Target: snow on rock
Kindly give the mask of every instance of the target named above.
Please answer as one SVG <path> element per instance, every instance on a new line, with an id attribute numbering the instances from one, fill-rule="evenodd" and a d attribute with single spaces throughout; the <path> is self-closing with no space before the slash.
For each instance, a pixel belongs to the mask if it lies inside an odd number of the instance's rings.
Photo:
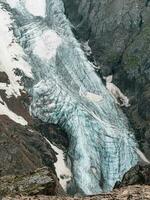
<path id="1" fill-rule="evenodd" d="M 106 80 L 106 87 L 110 93 L 114 98 L 116 103 L 120 105 L 121 106 L 129 107 L 130 106 L 128 97 L 124 95 L 118 87 L 113 83 L 112 84 L 112 80 L 113 76 L 111 75 L 108 76 L 103 78 Z M 121 104 L 119 103 L 118 98 L 121 102 Z"/>
<path id="2" fill-rule="evenodd" d="M 79 95 L 82 96 L 83 96 L 89 100 L 89 101 L 98 102 L 102 101 L 103 99 L 103 97 L 99 95 L 89 92 L 85 92 L 79 91 Z"/>
<path id="3" fill-rule="evenodd" d="M 57 176 L 59 179 L 59 181 L 61 185 L 66 192 L 67 189 L 67 181 L 68 183 L 71 179 L 71 175 L 72 177 L 70 169 L 67 167 L 64 159 L 64 155 L 63 151 L 55 146 L 46 138 L 45 138 L 47 142 L 51 145 L 52 149 L 57 153 L 56 158 L 57 156 L 57 162 L 54 164 L 56 169 Z"/>
<path id="4" fill-rule="evenodd" d="M 10 110 L 9 109 L 7 106 L 7 105 L 1 98 L 0 96 L 0 115 L 5 115 L 9 117 L 9 118 L 17 123 L 18 123 L 24 126 L 28 124 L 27 122 L 23 117 L 19 116 Z"/>
<path id="5" fill-rule="evenodd" d="M 85 42 L 82 42 L 81 44 L 83 49 L 86 55 L 89 56 L 92 54 L 92 51 L 89 45 L 89 40 Z"/>
<path id="6" fill-rule="evenodd" d="M 58 34 L 55 31 L 51 30 L 47 30 L 49 31 L 44 31 L 42 35 L 42 36 L 36 38 L 34 53 L 38 55 L 41 58 L 48 59 L 48 60 L 55 56 L 56 55 L 56 51 L 59 46 L 60 46 L 62 41 Z"/>
<path id="7" fill-rule="evenodd" d="M 145 153 L 141 153 L 143 152 L 139 150 L 141 149 L 137 148 L 135 149 L 140 159 L 146 163 L 150 164 L 150 162 L 146 157 L 144 154 Z"/>
<path id="8" fill-rule="evenodd" d="M 20 95 L 20 91 L 24 89 L 22 85 L 21 87 L 20 80 L 21 82 L 21 77 L 15 75 L 15 69 L 20 69 L 27 77 L 32 78 L 33 78 L 31 70 L 31 68 L 28 63 L 27 64 L 23 58 L 24 54 L 22 47 L 15 41 L 15 38 L 11 29 L 11 23 L 13 22 L 11 19 L 11 17 L 8 12 L 7 12 L 2 9 L 0 11 L 0 45 L 0 70 L 1 72 L 5 72 L 7 74 L 10 81 L 10 85 L 2 83 L 0 83 L 0 89 L 5 90 L 8 97 L 12 96 L 13 95 L 16 97 Z"/>
<path id="9" fill-rule="evenodd" d="M 32 15 L 36 16 L 40 16 L 45 17 L 46 9 L 46 4 L 45 0 L 26 0 L 25 3 L 26 8 Z"/>

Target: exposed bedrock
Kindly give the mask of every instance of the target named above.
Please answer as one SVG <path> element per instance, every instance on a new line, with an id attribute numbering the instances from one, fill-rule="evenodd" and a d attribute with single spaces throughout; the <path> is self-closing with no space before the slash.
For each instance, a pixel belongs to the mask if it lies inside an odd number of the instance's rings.
<path id="1" fill-rule="evenodd" d="M 63 190 L 59 184 L 57 178 L 49 168 L 43 167 L 44 168 L 40 168 L 30 173 L 27 173 L 23 175 L 18 175 L 6 176 L 0 177 L 0 195 L 4 197 L 5 196 L 10 195 L 8 196 L 23 195 L 56 195 L 61 194 L 62 197 L 64 195 Z"/>
<path id="2" fill-rule="evenodd" d="M 137 164 L 136 166 L 131 168 L 123 177 L 122 181 L 121 182 L 117 182 L 115 186 L 115 188 L 118 188 L 130 185 L 134 185 L 138 184 L 143 185 L 150 185 L 150 165 L 145 165 Z"/>
<path id="3" fill-rule="evenodd" d="M 55 154 L 55 153 L 48 143 L 46 141 L 39 132 L 33 130 L 29 127 L 24 127 L 19 124 L 16 124 L 9 119 L 8 117 L 4 116 L 0 116 L 0 176 L 9 175 L 17 175 L 30 172 L 38 168 L 45 166 L 49 166 L 53 172 L 55 171 L 53 163 L 57 161 Z"/>

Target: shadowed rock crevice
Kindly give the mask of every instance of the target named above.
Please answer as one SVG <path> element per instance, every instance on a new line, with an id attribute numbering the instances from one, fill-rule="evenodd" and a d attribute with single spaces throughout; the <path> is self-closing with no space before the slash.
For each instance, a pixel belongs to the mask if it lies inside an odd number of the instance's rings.
<path id="1" fill-rule="evenodd" d="M 137 166 L 131 168 L 124 176 L 121 182 L 117 182 L 115 186 L 115 188 L 119 188 L 124 187 L 130 185 L 134 185 L 138 184 L 143 185 L 150 185 L 150 165 L 145 165 L 140 164 L 136 165 Z"/>

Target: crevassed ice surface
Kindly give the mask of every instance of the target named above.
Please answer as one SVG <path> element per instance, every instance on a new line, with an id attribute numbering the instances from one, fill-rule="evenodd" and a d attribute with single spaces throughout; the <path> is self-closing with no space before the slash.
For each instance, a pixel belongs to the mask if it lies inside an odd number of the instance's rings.
<path id="1" fill-rule="evenodd" d="M 123 114 L 117 106 L 100 79 L 93 70 L 92 64 L 88 61 L 80 47 L 71 30 L 71 26 L 64 13 L 64 8 L 62 0 L 50 0 L 44 1 L 41 5 L 41 14 L 38 5 L 36 9 L 34 0 L 30 1 L 30 10 L 28 7 L 29 1 L 24 0 L 18 1 L 10 0 L 6 1 L 10 7 L 4 7 L 12 14 L 14 34 L 20 44 L 24 49 L 26 56 L 25 58 L 32 67 L 32 71 L 34 75 L 34 83 L 33 87 L 28 88 L 33 97 L 30 109 L 33 115 L 43 121 L 57 124 L 67 131 L 70 140 L 69 155 L 72 161 L 72 171 L 76 185 L 83 193 L 88 194 L 98 193 L 102 191 L 108 191 L 112 189 L 116 181 L 121 179 L 124 173 L 131 167 L 136 164 L 138 159 L 135 150 L 136 144 L 133 135 L 128 126 L 127 120 Z M 2 3 L 2 6 L 6 5 Z"/>

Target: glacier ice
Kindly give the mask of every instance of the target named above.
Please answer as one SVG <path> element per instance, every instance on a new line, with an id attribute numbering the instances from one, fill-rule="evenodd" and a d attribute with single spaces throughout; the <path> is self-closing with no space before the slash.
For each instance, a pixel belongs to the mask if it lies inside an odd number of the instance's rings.
<path id="1" fill-rule="evenodd" d="M 72 161 L 72 171 L 76 187 L 85 194 L 95 194 L 104 191 L 108 191 L 112 189 L 116 181 L 120 180 L 125 172 L 131 167 L 137 163 L 138 159 L 136 152 L 136 144 L 132 130 L 130 130 L 127 119 L 116 104 L 98 76 L 95 73 L 92 65 L 87 59 L 79 44 L 75 38 L 71 30 L 71 25 L 64 13 L 64 8 L 62 0 L 47 0 L 45 15 L 36 16 L 26 8 L 25 4 L 26 0 L 22 0 L 13 5 L 13 9 L 9 9 L 5 6 L 11 14 L 13 19 L 13 29 L 17 42 L 23 47 L 25 54 L 25 58 L 32 67 L 32 72 L 34 76 L 34 85 L 27 88 L 32 96 L 32 101 L 30 109 L 33 115 L 45 122 L 50 123 L 58 124 L 67 132 L 70 143 L 68 154 Z M 35 0 L 31 0 L 30 6 L 34 5 Z M 5 1 L 11 6 L 11 0 Z"/>

